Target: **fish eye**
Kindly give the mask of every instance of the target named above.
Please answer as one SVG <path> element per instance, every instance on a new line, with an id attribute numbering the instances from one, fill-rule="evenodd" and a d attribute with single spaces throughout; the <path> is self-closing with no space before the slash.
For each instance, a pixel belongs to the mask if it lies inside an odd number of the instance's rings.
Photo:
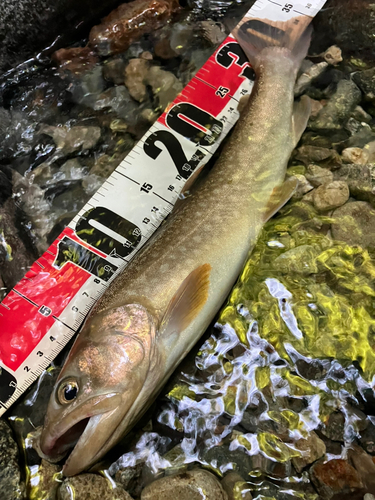
<path id="1" fill-rule="evenodd" d="M 57 393 L 57 399 L 60 404 L 68 404 L 72 402 L 77 397 L 79 389 L 78 383 L 73 379 L 69 379 L 62 382 L 59 387 Z"/>

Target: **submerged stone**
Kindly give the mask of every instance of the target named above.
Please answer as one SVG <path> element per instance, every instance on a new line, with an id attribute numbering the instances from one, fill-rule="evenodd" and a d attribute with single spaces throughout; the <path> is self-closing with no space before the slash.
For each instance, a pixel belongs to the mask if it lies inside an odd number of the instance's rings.
<path id="1" fill-rule="evenodd" d="M 348 185 L 343 181 L 334 181 L 327 184 L 322 185 L 315 190 L 314 195 L 314 205 L 317 210 L 322 212 L 330 210 L 339 207 L 348 201 L 350 195 Z"/>
<path id="2" fill-rule="evenodd" d="M 319 438 L 315 432 L 310 432 L 306 438 L 300 439 L 294 443 L 294 447 L 301 452 L 301 457 L 294 457 L 292 460 L 293 464 L 297 471 L 297 472 L 301 472 L 306 466 L 311 464 L 326 454 L 326 447 L 323 441 Z"/>
<path id="3" fill-rule="evenodd" d="M 202 500 L 203 497 L 206 500 L 228 500 L 228 497 L 217 478 L 211 473 L 207 471 L 198 469 L 193 470 L 172 476 L 167 476 L 157 480 L 144 488 L 141 495 L 141 500 Z"/>
<path id="4" fill-rule="evenodd" d="M 274 264 L 282 273 L 296 273 L 306 275 L 317 273 L 318 269 L 316 262 L 317 253 L 314 247 L 310 245 L 301 245 L 282 254 L 275 259 Z"/>
<path id="5" fill-rule="evenodd" d="M 96 474 L 85 473 L 65 479 L 59 489 L 59 500 L 78 500 L 82 499 L 89 500 L 132 500 L 131 496 L 123 489 L 104 477 Z"/>
<path id="6" fill-rule="evenodd" d="M 351 165 L 343 165 L 340 169 L 335 172 L 335 179 L 345 181 L 348 185 L 351 195 L 360 200 L 367 201 L 375 206 L 375 164 L 353 164 Z"/>
<path id="7" fill-rule="evenodd" d="M 365 493 L 364 486 L 358 473 L 348 462 L 342 459 L 334 459 L 325 463 L 321 462 L 316 463 L 310 470 L 310 477 L 318 492 L 322 500 L 329 500 L 333 498 L 338 499 L 345 499 L 349 500 L 353 494 L 358 492 Z"/>
<path id="8" fill-rule="evenodd" d="M 18 462 L 19 456 L 17 445 L 13 438 L 11 429 L 4 420 L 0 419 L 0 498 L 5 500 L 23 500 L 24 496 L 24 485 L 21 480 L 21 476 Z"/>
<path id="9" fill-rule="evenodd" d="M 359 245 L 363 248 L 375 248 L 375 209 L 369 203 L 362 201 L 357 201 L 348 203 L 334 211 L 333 216 L 334 221 L 332 224 L 332 234 L 334 238 L 339 241 L 344 241 L 350 245 Z"/>
<path id="10" fill-rule="evenodd" d="M 221 482 L 221 484 L 228 496 L 228 500 L 252 500 L 252 496 L 249 489 L 249 486 L 239 474 L 235 472 L 229 472 L 225 476 Z"/>

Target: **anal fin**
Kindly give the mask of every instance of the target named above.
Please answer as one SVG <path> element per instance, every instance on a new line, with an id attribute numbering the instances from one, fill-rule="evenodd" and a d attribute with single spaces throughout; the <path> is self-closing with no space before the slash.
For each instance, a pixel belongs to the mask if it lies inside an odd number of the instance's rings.
<path id="1" fill-rule="evenodd" d="M 271 217 L 277 213 L 289 200 L 295 191 L 298 183 L 298 180 L 295 178 L 291 178 L 286 180 L 283 184 L 274 188 L 272 192 L 269 200 L 265 208 L 264 215 L 264 222 L 268 221 Z"/>
<path id="2" fill-rule="evenodd" d="M 208 263 L 200 266 L 190 273 L 184 280 L 171 300 L 168 306 L 160 325 L 159 332 L 163 335 L 168 335 L 185 330 L 190 323 L 194 320 L 203 307 L 207 300 L 209 288 L 209 280 L 211 267 Z"/>

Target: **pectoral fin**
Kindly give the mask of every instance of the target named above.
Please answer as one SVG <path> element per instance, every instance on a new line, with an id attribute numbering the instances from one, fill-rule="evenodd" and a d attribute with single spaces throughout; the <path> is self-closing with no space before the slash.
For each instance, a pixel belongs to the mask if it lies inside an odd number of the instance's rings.
<path id="1" fill-rule="evenodd" d="M 209 280 L 211 269 L 210 264 L 205 264 L 192 271 L 184 280 L 170 302 L 161 323 L 159 331 L 164 335 L 168 335 L 179 331 L 183 331 L 195 318 L 203 307 L 207 300 L 209 287 Z"/>
<path id="2" fill-rule="evenodd" d="M 264 213 L 264 222 L 268 221 L 271 217 L 277 213 L 289 200 L 295 191 L 298 183 L 298 181 L 295 177 L 291 177 L 293 178 L 288 179 L 281 185 L 274 188 L 272 192 Z"/>
<path id="3" fill-rule="evenodd" d="M 299 100 L 294 102 L 293 114 L 292 119 L 292 128 L 294 144 L 294 148 L 296 146 L 306 128 L 311 112 L 311 101 L 308 96 L 304 95 Z"/>

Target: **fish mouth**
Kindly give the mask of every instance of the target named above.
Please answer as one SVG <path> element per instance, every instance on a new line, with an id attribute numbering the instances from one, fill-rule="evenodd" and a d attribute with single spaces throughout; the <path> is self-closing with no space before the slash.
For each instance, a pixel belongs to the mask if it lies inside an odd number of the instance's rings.
<path id="1" fill-rule="evenodd" d="M 117 394 L 108 394 L 103 396 L 85 404 L 85 408 L 78 406 L 69 413 L 63 416 L 59 422 L 50 422 L 43 428 L 40 438 L 39 448 L 42 456 L 52 462 L 59 461 L 72 449 L 70 454 L 65 463 L 62 471 L 65 476 L 73 476 L 87 469 L 97 461 L 110 447 L 109 443 L 113 433 L 123 418 L 123 414 L 121 410 L 121 396 Z"/>

